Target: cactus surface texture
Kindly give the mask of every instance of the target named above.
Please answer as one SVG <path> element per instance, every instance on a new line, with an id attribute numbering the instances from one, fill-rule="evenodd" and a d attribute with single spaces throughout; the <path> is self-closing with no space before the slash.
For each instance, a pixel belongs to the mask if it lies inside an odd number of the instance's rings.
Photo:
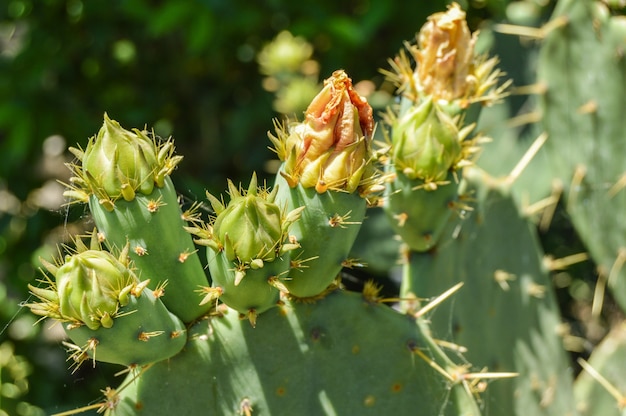
<path id="1" fill-rule="evenodd" d="M 471 395 L 464 387 L 465 383 L 445 380 L 431 365 L 415 354 L 420 350 L 445 370 L 453 371 L 456 367 L 432 341 L 422 325 L 413 318 L 401 315 L 359 294 L 336 290 L 315 304 L 288 302 L 261 315 L 255 329 L 230 310 L 195 324 L 190 330 L 186 353 L 154 365 L 135 383 L 131 383 L 121 394 L 120 410 L 113 413 L 122 415 L 131 409 L 138 414 L 162 415 L 175 413 L 194 414 L 200 409 L 206 414 L 229 415 L 248 407 L 253 414 L 399 414 L 447 414 L 480 415 Z M 395 356 L 391 367 L 384 357 Z M 204 386 L 204 394 L 198 394 L 198 385 Z M 171 381 L 167 386 L 161 382 L 166 379 Z M 372 332 L 374 321 L 378 331 Z"/>
<path id="2" fill-rule="evenodd" d="M 578 232 L 598 264 L 602 277 L 623 309 L 626 309 L 626 268 L 622 267 L 626 258 L 626 224 L 617 213 L 626 210 L 625 166 L 619 156 L 626 152 L 624 110 L 626 106 L 626 60 L 624 52 L 626 41 L 624 16 L 612 16 L 603 4 L 592 1 L 560 1 L 554 12 L 553 21 L 559 19 L 561 24 L 549 32 L 543 44 L 538 65 L 538 80 L 547 88 L 540 101 L 545 129 L 549 136 L 546 147 L 554 174 L 565 185 L 567 209 Z"/>

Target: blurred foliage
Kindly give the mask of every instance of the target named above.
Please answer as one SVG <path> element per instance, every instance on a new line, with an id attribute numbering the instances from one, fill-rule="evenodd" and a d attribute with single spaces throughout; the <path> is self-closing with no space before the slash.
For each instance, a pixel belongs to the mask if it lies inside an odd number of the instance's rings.
<path id="1" fill-rule="evenodd" d="M 29 297 L 25 286 L 38 278 L 38 256 L 49 258 L 56 254 L 56 244 L 68 242 L 69 236 L 91 226 L 78 222 L 85 213 L 82 207 L 63 208 L 62 188 L 56 181 L 66 181 L 70 172 L 62 164 L 72 160 L 65 147 L 76 144 L 85 145 L 88 137 L 98 132 L 104 111 L 127 127 L 151 126 L 160 137 L 174 136 L 178 153 L 185 157 L 173 180 L 189 200 L 202 199 L 205 189 L 221 190 L 227 176 L 236 182 L 247 178 L 253 169 L 263 178 L 270 178 L 267 161 L 275 158 L 267 148 L 266 132 L 272 128 L 272 118 L 280 115 L 272 111 L 275 96 L 265 89 L 256 56 L 268 42 L 285 30 L 309 43 L 319 79 L 325 78 L 335 69 L 344 68 L 355 81 L 370 80 L 378 88 L 388 88 L 379 72 L 402 46 L 403 40 L 411 40 L 428 15 L 445 8 L 446 1 L 437 0 L 408 3 L 400 0 L 299 1 L 273 0 L 258 2 L 239 0 L 129 0 L 95 1 L 67 0 L 10 0 L 0 5 L 0 343 L 10 342 L 17 355 L 26 359 L 32 371 L 19 399 L 50 411 L 59 411 L 90 402 L 118 368 L 83 366 L 76 374 L 68 375 L 65 350 L 59 346 L 60 328 L 33 326 L 35 319 L 18 306 Z M 537 23 L 547 15 L 545 1 L 519 1 L 507 9 L 508 0 L 473 0 L 459 3 L 467 9 L 472 30 L 486 25 L 489 20 L 502 21 L 510 12 L 522 23 Z M 285 97 L 289 105 L 299 97 Z M 520 108 L 524 102 L 517 100 L 514 107 Z"/>

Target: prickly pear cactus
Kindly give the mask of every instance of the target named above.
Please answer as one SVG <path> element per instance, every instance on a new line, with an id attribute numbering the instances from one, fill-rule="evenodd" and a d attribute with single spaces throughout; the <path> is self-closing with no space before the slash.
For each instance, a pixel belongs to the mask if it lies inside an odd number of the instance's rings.
<path id="1" fill-rule="evenodd" d="M 285 288 L 291 295 L 302 298 L 317 296 L 333 283 L 346 261 L 365 215 L 368 194 L 377 189 L 377 176 L 373 163 L 371 144 L 374 122 L 371 106 L 353 89 L 352 81 L 344 71 L 336 71 L 325 83 L 324 88 L 313 100 L 305 113 L 305 121 L 287 126 L 277 126 L 276 135 L 269 135 L 279 159 L 283 162 L 275 182 L 279 188 L 276 200 L 291 209 L 305 207 L 300 220 L 294 224 L 290 235 L 303 247 L 293 252 L 295 267 L 282 282 Z"/>
<path id="2" fill-rule="evenodd" d="M 213 281 L 213 287 L 203 289 L 207 294 L 202 304 L 216 298 L 238 311 L 254 325 L 259 314 L 275 306 L 279 299 L 280 278 L 290 271 L 290 251 L 300 247 L 299 244 L 289 242 L 289 230 L 292 224 L 298 220 L 304 207 L 297 208 L 287 213 L 274 202 L 278 188 L 270 192 L 264 188 L 257 188 L 256 174 L 253 174 L 247 192 L 242 193 L 229 181 L 231 201 L 225 207 L 218 199 L 210 194 L 208 196 L 216 216 L 212 224 L 205 224 L 199 227 L 187 227 L 188 231 L 201 238 L 195 242 L 208 246 L 207 253 L 208 265 Z"/>
<path id="3" fill-rule="evenodd" d="M 393 72 L 389 76 L 398 83 L 402 101 L 397 113 L 387 119 L 391 138 L 386 170 L 389 182 L 384 206 L 392 225 L 404 242 L 401 299 L 416 299 L 404 303 L 405 309 L 414 313 L 419 298 L 430 298 L 459 283 L 464 285 L 452 299 L 438 307 L 430 317 L 434 337 L 448 340 L 465 351 L 459 362 L 469 361 L 476 367 L 498 372 L 509 372 L 519 376 L 492 383 L 484 396 L 483 413 L 489 415 L 556 415 L 573 414 L 572 382 L 566 354 L 557 333 L 560 321 L 559 310 L 546 272 L 543 268 L 539 245 L 529 222 L 519 214 L 510 193 L 511 181 L 505 178 L 496 179 L 472 165 L 473 157 L 482 141 L 479 135 L 470 136 L 480 105 L 490 104 L 503 96 L 506 84 L 495 86 L 499 73 L 494 62 L 473 54 L 474 37 L 468 31 L 463 13 L 457 5 L 451 5 L 447 13 L 433 15 L 418 36 L 418 44 L 408 49 L 418 65 L 413 71 L 402 53 L 392 62 Z"/>
<path id="4" fill-rule="evenodd" d="M 418 317 L 397 312 L 384 305 L 376 285 L 368 284 L 362 294 L 344 292 L 336 280 L 352 242 L 326 236 L 327 244 L 313 244 L 307 235 L 292 234 L 294 225 L 302 221 L 302 213 L 310 210 L 319 217 L 295 232 L 316 233 L 351 227 L 350 234 L 358 232 L 359 222 L 341 222 L 335 214 L 346 209 L 345 220 L 353 208 L 365 210 L 367 189 L 376 177 L 359 176 L 372 161 L 367 149 L 349 154 L 358 172 L 348 172 L 340 191 L 311 189 L 322 202 L 288 209 L 289 201 L 278 202 L 279 188 L 258 187 L 254 174 L 246 192 L 229 183 L 230 203 L 207 194 L 216 216 L 207 224 L 192 216 L 192 225 L 186 226 L 177 219 L 181 231 L 195 235 L 199 243 L 207 246 L 212 285 L 189 288 L 189 281 L 180 286 L 188 291 L 185 304 L 172 308 L 164 301 L 170 292 L 160 284 L 151 289 L 147 275 L 161 282 L 174 278 L 183 280 L 187 275 L 170 275 L 162 260 L 132 249 L 140 230 L 131 228 L 131 219 L 144 218 L 144 227 L 163 226 L 142 203 L 138 186 L 125 200 L 123 193 L 108 199 L 91 194 L 88 199 L 98 223 L 107 228 L 116 220 L 119 227 L 93 232 L 88 246 L 76 238 L 76 249 L 56 264 L 44 262 L 47 271 L 41 285 L 29 287 L 38 300 L 28 305 L 35 314 L 65 322 L 76 367 L 89 360 L 121 364 L 130 368 L 128 379 L 117 389 L 106 388 L 104 401 L 82 409 L 122 415 L 135 414 L 166 415 L 176 411 L 188 414 L 279 413 L 288 409 L 301 414 L 340 414 L 356 411 L 363 415 L 390 411 L 396 414 L 413 414 L 416 408 L 427 414 L 479 415 L 470 378 L 481 377 L 450 360 L 430 336 L 427 322 Z M 288 288 L 299 279 L 301 264 L 292 252 L 312 247 L 321 261 L 310 261 L 306 296 L 297 296 Z M 88 180 L 106 177 L 96 169 L 109 165 L 102 164 L 92 168 L 73 166 L 78 175 L 71 192 L 79 197 L 94 184 Z M 103 249 L 100 242 L 118 231 L 128 239 L 120 251 L 110 242 L 111 252 Z M 208 311 L 186 326 L 177 314 L 198 311 L 198 304 Z M 90 149 L 102 146 L 100 134 L 80 158 L 86 163 Z M 351 152 L 365 141 L 357 128 L 357 141 L 348 146 Z M 167 181 L 148 190 L 151 196 L 169 186 Z M 132 253 L 157 265 L 131 261 Z M 326 222 L 325 229 L 315 230 L 315 223 Z M 106 118 L 106 122 L 126 133 L 118 124 Z M 159 230 L 145 230 L 148 238 Z M 393 365 L 386 362 L 392 351 Z M 346 111 L 355 112 L 348 101 Z M 167 389 L 161 388 L 165 376 Z M 359 120 L 357 111 L 351 120 Z"/>
<path id="5" fill-rule="evenodd" d="M 214 215 L 205 222 L 196 208 L 182 213 L 170 175 L 182 157 L 174 155 L 173 143 L 139 130 L 128 131 L 105 115 L 104 126 L 85 148 L 72 150 L 78 159 L 67 195 L 88 205 L 96 224 L 89 246 L 77 238 L 76 249 L 56 264 L 47 263 L 42 285 L 29 287 L 38 300 L 28 305 L 34 313 L 62 321 L 73 345 L 76 366 L 87 360 L 120 363 L 128 368 L 128 378 L 117 388 L 104 389 L 104 401 L 82 408 L 112 415 L 231 414 L 252 415 L 288 414 L 311 415 L 376 414 L 413 415 L 546 414 L 569 413 L 571 404 L 567 366 L 555 331 L 559 318 L 540 263 L 536 242 L 524 219 L 519 217 L 504 187 L 470 167 L 482 138 L 472 132 L 481 107 L 498 101 L 506 85 L 498 87 L 497 60 L 474 55 L 474 38 L 457 3 L 446 11 L 432 16 L 418 35 L 418 45 L 407 48 L 417 65 L 415 69 L 404 52 L 392 64 L 391 79 L 398 85 L 402 99 L 385 117 L 387 144 L 373 151 L 374 117 L 368 101 L 357 93 L 345 71 L 335 71 L 306 109 L 303 122 L 278 123 L 270 139 L 281 163 L 274 186 L 259 186 L 255 174 L 246 189 L 228 182 L 229 202 L 206 192 Z M 402 312 L 388 307 L 377 285 L 368 281 L 361 293 L 346 292 L 341 283 L 341 268 L 362 263 L 349 255 L 369 206 L 382 206 L 405 246 Z M 460 279 L 466 286 L 443 308 L 434 308 Z M 207 250 L 207 265 L 201 265 L 192 237 Z M 464 222 L 469 194 L 478 201 L 474 213 Z M 480 400 L 489 379 L 515 377 L 519 373 L 520 381 L 498 380 Z M 453 360 L 443 348 L 453 348 Z"/>
<path id="6" fill-rule="evenodd" d="M 51 317 L 65 324 L 67 334 L 75 344 L 73 356 L 76 366 L 89 359 L 129 366 L 142 365 L 171 357 L 183 348 L 186 340 L 184 324 L 163 305 L 156 293 L 147 288 L 149 281 L 140 281 L 134 273 L 128 255 L 128 244 L 118 258 L 101 249 L 97 234 L 93 232 L 89 249 L 80 239 L 76 240 L 76 253 L 67 256 L 57 265 L 44 262 L 45 267 L 54 278 L 46 275 L 43 280 L 47 287 L 28 286 L 39 301 L 28 305 L 33 313 L 46 317 Z"/>
<path id="7" fill-rule="evenodd" d="M 626 21 L 623 16 L 611 16 L 604 3 L 589 0 L 581 1 L 559 1 L 552 17 L 552 27 L 543 42 L 538 67 L 538 81 L 546 87 L 540 101 L 543 116 L 542 123 L 549 136 L 546 147 L 554 173 L 565 186 L 565 205 L 574 225 L 599 267 L 600 283 L 607 285 L 622 308 L 626 310 L 626 268 L 622 267 L 626 258 L 626 224 L 617 213 L 626 210 L 626 188 L 624 164 L 619 156 L 626 153 L 624 108 L 626 108 L 626 60 L 624 53 L 626 42 Z"/>

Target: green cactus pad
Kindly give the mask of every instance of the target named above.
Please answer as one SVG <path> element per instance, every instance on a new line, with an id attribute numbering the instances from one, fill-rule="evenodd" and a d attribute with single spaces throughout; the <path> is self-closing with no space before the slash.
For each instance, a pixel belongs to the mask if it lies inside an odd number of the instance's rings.
<path id="1" fill-rule="evenodd" d="M 261 313 L 276 305 L 279 298 L 279 290 L 270 284 L 267 280 L 289 270 L 289 255 L 285 254 L 283 258 L 277 258 L 270 262 L 265 262 L 262 268 L 258 269 L 247 268 L 245 275 L 238 283 L 237 274 L 233 262 L 228 260 L 223 251 L 217 253 L 211 248 L 207 248 L 207 255 L 208 266 L 213 278 L 213 287 L 220 287 L 223 293 L 219 296 L 220 301 L 244 315 Z"/>
<path id="2" fill-rule="evenodd" d="M 319 295 L 336 279 L 340 272 L 344 261 L 348 259 L 353 244 L 365 216 L 366 201 L 356 193 L 339 192 L 330 190 L 320 194 L 313 188 L 304 188 L 298 184 L 295 188 L 290 188 L 282 176 L 278 173 L 276 183 L 279 187 L 276 199 L 277 204 L 286 204 L 288 210 L 304 206 L 300 220 L 294 223 L 290 232 L 302 247 L 291 252 L 292 262 L 304 261 L 299 267 L 294 267 L 282 282 L 291 295 L 304 298 Z"/>
<path id="3" fill-rule="evenodd" d="M 455 212 L 455 203 L 458 199 L 459 184 L 455 180 L 453 173 L 448 173 L 447 184 L 437 186 L 437 190 L 428 190 L 424 188 L 425 184 L 422 179 L 410 179 L 402 173 L 398 173 L 396 179 L 387 185 L 384 209 L 394 230 L 412 250 L 421 252 L 431 249 L 437 242 L 446 224 Z"/>
<path id="4" fill-rule="evenodd" d="M 432 342 L 425 329 L 412 318 L 398 313 L 383 305 L 366 301 L 360 294 L 335 291 L 316 304 L 288 303 L 265 313 L 255 329 L 239 320 L 236 313 L 231 312 L 194 325 L 190 330 L 190 339 L 184 353 L 166 362 L 156 364 L 121 392 L 121 400 L 113 414 L 158 416 L 176 414 L 231 415 L 382 415 L 480 415 L 473 397 L 462 385 L 449 382 L 414 351 L 418 350 L 438 363 L 442 368 L 451 371 L 450 362 Z"/>
<path id="5" fill-rule="evenodd" d="M 624 156 L 626 152 L 626 118 L 623 113 L 626 108 L 626 60 L 624 56 L 624 16 L 611 17 L 603 4 L 594 1 L 566 0 L 558 3 L 551 20 L 564 19 L 562 25 L 556 25 L 548 34 L 542 46 L 538 64 L 538 81 L 546 86 L 546 91 L 541 97 L 540 103 L 543 116 L 543 125 L 549 137 L 545 145 L 554 173 L 565 186 L 565 205 L 578 232 L 619 304 L 626 311 L 626 269 L 623 265 L 626 258 L 626 223 L 622 217 L 626 209 L 626 193 Z"/>
<path id="6" fill-rule="evenodd" d="M 412 253 L 406 267 L 401 296 L 406 298 L 413 297 L 426 298 L 436 296 L 446 289 L 460 282 L 465 284 L 451 299 L 443 303 L 429 316 L 434 337 L 447 339 L 468 349 L 464 357 L 477 367 L 493 371 L 517 372 L 520 376 L 509 380 L 494 381 L 488 388 L 484 397 L 485 415 L 558 415 L 575 414 L 572 393 L 572 380 L 568 358 L 558 334 L 561 327 L 559 310 L 548 275 L 543 267 L 539 243 L 530 223 L 519 214 L 508 187 L 476 169 L 467 170 L 465 176 L 476 199 L 475 209 L 466 220 L 452 221 L 444 232 L 445 238 L 429 253 Z"/>
<path id="7" fill-rule="evenodd" d="M 207 279 L 191 237 L 183 228 L 185 224 L 174 187 L 168 176 L 162 188 L 156 187 L 150 195 L 137 194 L 132 201 L 119 200 L 115 202 L 114 210 L 110 211 L 100 204 L 95 196 L 90 196 L 89 207 L 99 231 L 104 234 L 106 246 L 120 248 L 130 243 L 130 256 L 138 270 L 140 280 L 150 279 L 152 289 L 156 288 L 166 281 L 165 294 L 161 299 L 168 309 L 185 322 L 190 322 L 209 312 L 211 304 L 199 305 L 201 298 L 196 292 L 200 286 L 207 286 Z"/>
<path id="8" fill-rule="evenodd" d="M 67 333 L 71 340 L 93 359 L 97 361 L 126 365 L 142 365 L 164 360 L 173 356 L 181 351 L 187 340 L 184 324 L 175 316 L 168 311 L 159 299 L 155 297 L 151 290 L 145 288 L 139 297 L 129 296 L 130 302 L 119 309 L 111 328 L 100 328 L 96 330 L 92 330 L 85 326 L 74 327 L 71 323 L 67 328 Z"/>

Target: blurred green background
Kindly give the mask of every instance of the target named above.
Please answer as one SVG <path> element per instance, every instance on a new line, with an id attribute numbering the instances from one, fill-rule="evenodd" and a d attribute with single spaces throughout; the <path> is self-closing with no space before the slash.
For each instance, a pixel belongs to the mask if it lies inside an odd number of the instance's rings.
<path id="1" fill-rule="evenodd" d="M 70 235 L 91 228 L 84 207 L 63 205 L 62 187 L 56 180 L 68 181 L 69 171 L 63 164 L 72 161 L 67 146 L 83 145 L 100 128 L 104 111 L 127 128 L 149 126 L 161 137 L 174 136 L 178 152 L 186 157 L 173 177 L 179 191 L 190 200 L 203 199 L 205 188 L 220 193 L 228 178 L 247 181 L 252 170 L 269 179 L 266 162 L 274 158 L 265 135 L 278 115 L 273 108 L 274 95 L 265 90 L 257 59 L 258 52 L 284 29 L 311 42 L 322 80 L 341 67 L 356 81 L 371 80 L 377 88 L 386 88 L 380 71 L 402 46 L 403 41 L 412 39 L 429 14 L 445 9 L 446 1 L 336 0 L 301 1 L 281 0 L 253 1 L 234 0 L 152 1 L 11 0 L 0 3 L 0 347 L 1 382 L 0 409 L 12 409 L 20 414 L 43 414 L 29 403 L 49 414 L 89 403 L 100 395 L 99 389 L 118 383 L 111 375 L 120 368 L 85 365 L 70 375 L 60 326 L 34 325 L 36 318 L 19 305 L 29 298 L 26 284 L 36 282 L 39 256 L 49 258 L 57 253 L 57 243 L 68 243 Z M 549 1 L 484 0 L 460 3 L 467 11 L 471 28 L 487 31 L 492 22 L 511 21 L 537 25 L 549 15 Z M 518 61 L 528 56 L 506 55 L 511 41 L 519 51 L 519 40 L 510 37 L 491 44 L 517 85 L 531 83 L 533 74 L 524 73 Z M 525 103 L 516 96 L 508 104 L 512 115 Z M 526 43 L 524 51 L 531 57 L 536 45 Z"/>

